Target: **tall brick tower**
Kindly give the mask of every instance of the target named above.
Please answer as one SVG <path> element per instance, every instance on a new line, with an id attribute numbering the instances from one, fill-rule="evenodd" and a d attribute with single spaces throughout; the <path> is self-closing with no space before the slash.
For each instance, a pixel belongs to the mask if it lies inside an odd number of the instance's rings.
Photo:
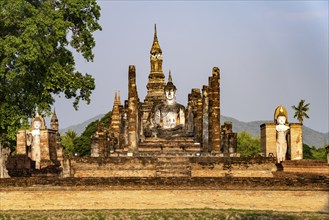
<path id="1" fill-rule="evenodd" d="M 162 55 L 162 51 L 159 44 L 157 36 L 156 24 L 154 27 L 154 37 L 152 46 L 150 52 L 150 61 L 151 69 L 148 77 L 147 90 L 147 94 L 142 105 L 142 117 L 143 127 L 145 128 L 146 125 L 151 112 L 154 106 L 161 103 L 165 100 L 164 90 L 165 84 L 165 78 L 162 67 L 163 60 Z"/>
<path id="2" fill-rule="evenodd" d="M 53 114 L 51 118 L 51 122 L 50 123 L 51 129 L 55 130 L 56 131 L 60 130 L 59 129 L 59 126 L 58 119 L 54 108 Z"/>
<path id="3" fill-rule="evenodd" d="M 115 92 L 114 104 L 113 105 L 111 117 L 110 124 L 110 126 L 113 130 L 115 137 L 119 138 L 118 139 L 118 144 L 120 144 L 120 126 L 121 120 L 120 107 L 121 103 L 119 90 L 118 92 Z"/>
<path id="4" fill-rule="evenodd" d="M 165 77 L 162 68 L 162 64 L 163 60 L 162 55 L 162 51 L 159 44 L 157 36 L 156 24 L 154 27 L 154 38 L 151 50 L 150 51 L 150 59 L 151 69 L 150 73 L 148 77 L 147 92 L 144 102 L 146 105 L 151 107 L 151 109 L 154 104 L 158 104 L 165 100 L 164 90 L 165 82 Z"/>

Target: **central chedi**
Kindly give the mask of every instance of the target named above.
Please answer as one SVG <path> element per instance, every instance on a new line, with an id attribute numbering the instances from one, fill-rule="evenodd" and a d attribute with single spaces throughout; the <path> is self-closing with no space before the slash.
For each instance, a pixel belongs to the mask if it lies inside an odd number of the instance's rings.
<path id="1" fill-rule="evenodd" d="M 150 73 L 148 77 L 147 92 L 147 94 L 144 101 L 145 106 L 144 109 L 147 105 L 147 110 L 150 111 L 153 104 L 157 104 L 162 103 L 165 99 L 165 97 L 163 91 L 165 84 L 165 77 L 162 68 L 163 59 L 162 55 L 162 51 L 158 42 L 156 26 L 154 28 L 154 38 L 152 46 L 150 52 L 150 59 L 151 69 Z"/>
<path id="2" fill-rule="evenodd" d="M 124 101 L 124 105 L 121 105 L 120 94 L 116 91 L 112 112 L 110 119 L 110 127 L 97 126 L 97 132 L 92 136 L 91 157 L 108 156 L 121 154 L 136 155 L 146 153 L 194 153 L 198 152 L 211 153 L 217 155 L 228 152 L 232 154 L 236 154 L 236 134 L 232 132 L 232 127 L 230 123 L 225 123 L 221 130 L 220 119 L 220 72 L 218 67 L 213 67 L 212 74 L 208 79 L 208 85 L 203 85 L 202 91 L 198 88 L 192 88 L 191 92 L 188 96 L 188 102 L 186 106 L 176 102 L 176 95 L 177 89 L 173 81 L 172 75 L 170 71 L 166 82 L 162 67 L 163 61 L 162 50 L 158 40 L 157 31 L 155 25 L 153 43 L 150 52 L 150 72 L 148 76 L 147 90 L 147 94 L 143 102 L 140 101 L 137 90 L 136 79 L 136 69 L 134 65 L 129 65 L 128 78 L 128 99 Z M 230 128 L 226 127 L 230 124 Z"/>

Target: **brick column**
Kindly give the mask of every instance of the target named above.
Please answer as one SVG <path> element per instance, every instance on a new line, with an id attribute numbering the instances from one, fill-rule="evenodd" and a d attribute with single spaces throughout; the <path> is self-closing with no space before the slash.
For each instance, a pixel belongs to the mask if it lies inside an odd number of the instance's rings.
<path id="1" fill-rule="evenodd" d="M 40 132 L 40 169 L 49 166 L 47 165 L 52 165 L 57 159 L 56 140 L 56 132 L 54 131 L 50 131 L 47 129 L 41 129 Z M 37 160 L 36 163 L 36 167 L 38 163 L 38 161 Z"/>
<path id="2" fill-rule="evenodd" d="M 213 147 L 213 143 L 212 136 L 213 134 L 212 129 L 213 131 L 212 124 L 212 111 L 213 99 L 211 83 L 212 81 L 212 77 L 209 77 L 208 80 L 208 105 L 209 103 L 208 110 L 208 145 L 209 151 L 212 151 Z"/>
<path id="3" fill-rule="evenodd" d="M 138 113 L 138 98 L 136 86 L 136 75 L 135 68 L 134 64 L 129 66 L 128 96 L 128 143 L 129 141 L 128 147 L 128 151 L 131 152 L 137 152 L 138 150 L 138 134 L 137 130 L 138 126 L 138 119 L 137 121 Z"/>
<path id="4" fill-rule="evenodd" d="M 275 158 L 276 156 L 276 124 L 274 123 L 265 123 L 260 126 L 261 140 L 260 139 L 262 153 L 264 153 L 264 156 L 268 157 L 270 152 L 271 153 L 272 153 Z"/>
<path id="5" fill-rule="evenodd" d="M 49 159 L 55 163 L 58 159 L 57 152 L 57 139 L 56 135 L 57 131 L 49 129 L 47 130 L 48 132 L 48 139 L 49 155 Z"/>
<path id="6" fill-rule="evenodd" d="M 19 154 L 27 155 L 25 154 L 27 154 L 26 149 L 26 130 L 24 129 L 20 129 L 17 133 L 16 153 Z"/>
<path id="7" fill-rule="evenodd" d="M 211 112 L 212 128 L 212 138 L 212 151 L 220 152 L 220 146 L 221 142 L 220 137 L 220 71 L 218 67 L 214 67 L 212 72 L 211 85 L 211 89 L 212 103 L 211 108 L 212 108 Z"/>
<path id="8" fill-rule="evenodd" d="M 192 105 L 193 113 L 194 114 L 195 114 L 194 120 L 195 118 L 194 128 L 195 126 L 195 142 L 196 142 L 200 143 L 202 138 L 202 101 L 200 89 L 196 88 L 193 88 L 189 97 L 190 100 L 189 100 Z"/>
<path id="9" fill-rule="evenodd" d="M 205 85 L 204 84 L 202 91 L 202 147 L 204 151 L 209 151 L 209 138 L 208 140 L 209 134 L 209 129 L 208 125 L 209 121 L 209 100 L 208 93 L 209 87 Z"/>
<path id="10" fill-rule="evenodd" d="M 203 120 L 202 122 L 203 117 L 202 113 L 203 109 L 202 104 L 202 100 L 201 95 L 199 90 L 199 95 L 197 101 L 197 138 L 197 142 L 201 143 L 202 141 L 202 124 Z"/>
<path id="11" fill-rule="evenodd" d="M 303 150 L 302 131 L 302 124 L 298 123 L 290 123 L 290 135 L 289 144 L 291 151 L 291 160 L 299 160 L 303 159 Z"/>

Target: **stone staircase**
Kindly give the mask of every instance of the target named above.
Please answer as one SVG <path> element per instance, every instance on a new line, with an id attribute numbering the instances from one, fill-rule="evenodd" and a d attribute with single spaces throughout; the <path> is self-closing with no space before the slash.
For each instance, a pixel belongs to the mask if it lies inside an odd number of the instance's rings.
<path id="1" fill-rule="evenodd" d="M 191 168 L 190 164 L 189 159 L 188 157 L 158 157 L 158 162 L 156 166 L 156 173 L 157 177 L 191 177 Z"/>
<path id="2" fill-rule="evenodd" d="M 191 153 L 196 152 L 200 152 L 200 145 L 199 143 L 195 143 L 192 137 L 181 137 L 170 140 L 160 138 L 148 137 L 143 142 L 139 144 L 138 148 L 139 152 L 152 152 L 157 153 L 155 152 L 168 153 L 172 153 L 187 152 Z"/>

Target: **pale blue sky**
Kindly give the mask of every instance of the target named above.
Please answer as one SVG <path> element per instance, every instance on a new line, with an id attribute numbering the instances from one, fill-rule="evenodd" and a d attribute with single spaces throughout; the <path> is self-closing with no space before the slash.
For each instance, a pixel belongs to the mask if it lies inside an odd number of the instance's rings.
<path id="1" fill-rule="evenodd" d="M 295 122 L 291 105 L 297 105 L 301 98 L 312 104 L 309 113 L 310 118 L 303 123 L 317 131 L 328 132 L 328 15 L 328 1 L 208 1 L 161 1 L 98 1 L 102 9 L 101 24 L 104 30 L 96 33 L 95 59 L 93 63 L 86 62 L 80 56 L 76 56 L 77 69 L 82 72 L 89 72 L 96 80 L 96 88 L 92 96 L 91 105 L 81 104 L 77 113 L 72 106 L 72 101 L 68 101 L 63 98 L 57 100 L 55 105 L 61 128 L 82 122 L 99 114 L 108 112 L 112 109 L 115 90 L 120 90 L 122 103 L 127 98 L 128 66 L 132 64 L 136 65 L 138 94 L 141 100 L 145 99 L 147 79 L 150 70 L 149 53 L 153 39 L 153 25 L 157 24 L 159 42 L 163 52 L 163 66 L 166 78 L 170 68 L 174 83 L 178 89 L 177 99 L 181 104 L 187 105 L 187 96 L 192 88 L 200 88 L 207 83 L 213 67 L 218 66 L 221 70 L 221 114 L 236 118 L 242 121 L 272 120 L 275 108 L 282 103 L 287 108 L 290 122 Z"/>

